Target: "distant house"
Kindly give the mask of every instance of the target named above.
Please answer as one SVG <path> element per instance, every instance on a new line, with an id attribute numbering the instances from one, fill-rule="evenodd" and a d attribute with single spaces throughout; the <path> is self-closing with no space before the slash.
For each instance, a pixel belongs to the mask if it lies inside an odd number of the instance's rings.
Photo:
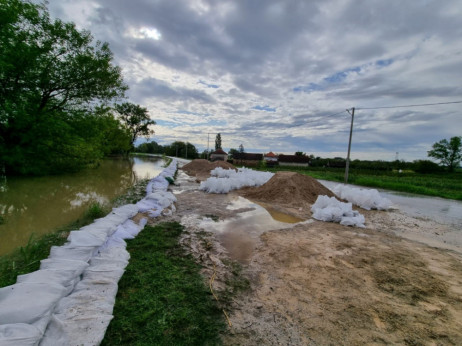
<path id="1" fill-rule="evenodd" d="M 310 158 L 308 156 L 304 155 L 286 155 L 280 154 L 278 159 L 280 167 L 281 166 L 293 166 L 304 167 L 308 167 L 310 162 Z"/>
<path id="2" fill-rule="evenodd" d="M 228 157 L 228 154 L 221 149 L 217 149 L 217 150 L 211 153 L 210 158 L 211 161 L 227 161 Z"/>
<path id="3" fill-rule="evenodd" d="M 268 162 L 277 162 L 278 160 L 278 156 L 273 153 L 274 152 L 270 152 L 264 155 L 264 160 Z"/>
<path id="4" fill-rule="evenodd" d="M 261 160 L 262 162 L 263 158 L 263 154 L 257 153 L 237 153 L 233 155 L 233 163 L 241 165 L 254 166 L 258 165 Z"/>

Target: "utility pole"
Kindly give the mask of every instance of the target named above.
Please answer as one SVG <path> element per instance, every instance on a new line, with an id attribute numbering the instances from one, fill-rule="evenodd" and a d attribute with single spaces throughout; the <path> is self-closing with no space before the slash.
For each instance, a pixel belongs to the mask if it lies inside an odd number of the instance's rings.
<path id="1" fill-rule="evenodd" d="M 188 142 L 186 142 L 186 149 L 185 150 L 186 152 L 185 157 L 186 155 L 185 159 L 187 159 L 187 152 L 188 146 Z"/>
<path id="2" fill-rule="evenodd" d="M 207 151 L 207 160 L 209 160 L 209 137 L 210 133 L 206 133 L 208 134 L 208 138 Z"/>
<path id="3" fill-rule="evenodd" d="M 352 139 L 353 125 L 355 108 L 353 107 L 350 114 L 350 110 L 347 109 L 347 111 L 350 115 L 351 114 L 351 122 L 349 139 L 348 152 L 346 161 L 345 176 L 345 183 L 348 183 L 349 166 L 350 158 L 351 143 Z"/>

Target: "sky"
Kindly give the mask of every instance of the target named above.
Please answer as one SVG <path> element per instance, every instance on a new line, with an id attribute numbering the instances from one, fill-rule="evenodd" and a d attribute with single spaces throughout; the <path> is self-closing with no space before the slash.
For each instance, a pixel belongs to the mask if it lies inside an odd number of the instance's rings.
<path id="1" fill-rule="evenodd" d="M 355 107 L 351 159 L 407 160 L 426 159 L 432 144 L 442 139 L 462 135 L 462 104 L 453 104 L 400 108 L 360 109 L 408 105 L 462 101 L 462 2 L 458 0 L 388 0 L 288 0 L 284 1 L 258 0 L 48 0 L 48 7 L 52 16 L 75 22 L 79 29 L 88 29 L 97 40 L 108 42 L 114 54 L 114 62 L 122 68 L 125 82 L 129 85 L 128 101 L 145 106 L 157 124 L 152 139 L 163 145 L 179 140 L 191 142 L 201 151 L 213 147 L 216 134 L 220 132 L 224 151 L 244 145 L 245 152 L 269 152 L 293 154 L 296 150 L 323 157 L 346 157 L 352 116 L 346 110 Z"/>

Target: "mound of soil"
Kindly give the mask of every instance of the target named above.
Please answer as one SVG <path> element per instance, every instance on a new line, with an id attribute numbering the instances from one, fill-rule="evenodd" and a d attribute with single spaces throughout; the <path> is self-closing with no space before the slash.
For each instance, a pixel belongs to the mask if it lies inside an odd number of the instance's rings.
<path id="1" fill-rule="evenodd" d="M 229 163 L 224 161 L 220 161 L 210 162 L 204 159 L 196 159 L 183 166 L 181 169 L 191 176 L 195 176 L 198 181 L 206 180 L 210 175 L 210 171 L 216 168 L 216 167 L 220 167 L 224 169 L 236 169 L 233 165 Z"/>
<path id="2" fill-rule="evenodd" d="M 313 204 L 319 195 L 326 195 L 330 197 L 336 196 L 335 194 L 320 183 L 314 178 L 294 172 L 277 172 L 269 181 L 262 186 L 244 191 L 241 193 L 243 197 L 267 203 L 276 203 L 280 205 L 295 207 L 306 207 Z"/>

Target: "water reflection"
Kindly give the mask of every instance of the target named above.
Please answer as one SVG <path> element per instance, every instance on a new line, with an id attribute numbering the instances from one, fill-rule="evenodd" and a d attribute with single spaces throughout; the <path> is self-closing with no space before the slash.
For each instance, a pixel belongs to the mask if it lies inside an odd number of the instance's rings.
<path id="1" fill-rule="evenodd" d="M 82 216 L 92 202 L 108 203 L 117 196 L 124 193 L 128 188 L 140 180 L 154 177 L 160 173 L 164 162 L 161 158 L 143 157 L 135 157 L 128 159 L 117 159 L 105 160 L 97 169 L 90 169 L 74 174 L 55 176 L 19 178 L 8 178 L 4 189 L 0 191 L 0 256 L 18 247 L 26 244 L 31 234 L 41 235 L 72 222 Z"/>
<path id="2" fill-rule="evenodd" d="M 259 243 L 259 238 L 262 233 L 271 230 L 290 228 L 296 223 L 303 221 L 286 214 L 276 211 L 270 207 L 268 211 L 268 205 L 262 205 L 253 202 L 242 197 L 239 197 L 231 202 L 226 209 L 235 210 L 246 210 L 229 219 L 222 220 L 215 222 L 210 219 L 206 219 L 202 221 L 201 226 L 203 228 L 212 230 L 217 233 L 221 245 L 227 250 L 230 257 L 244 264 L 248 262 L 256 245 Z"/>

